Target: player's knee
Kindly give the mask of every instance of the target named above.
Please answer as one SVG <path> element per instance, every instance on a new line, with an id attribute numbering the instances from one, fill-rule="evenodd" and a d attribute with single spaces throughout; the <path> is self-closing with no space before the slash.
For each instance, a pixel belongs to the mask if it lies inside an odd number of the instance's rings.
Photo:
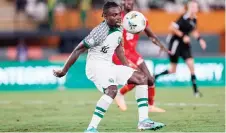
<path id="1" fill-rule="evenodd" d="M 141 85 L 147 85 L 148 83 L 148 76 L 144 75 L 146 74 L 141 74 L 143 75 L 139 76 L 137 80 L 138 80 L 138 84 Z"/>
<path id="2" fill-rule="evenodd" d="M 172 67 L 167 71 L 172 74 L 172 73 L 176 73 L 176 68 Z"/>
<path id="3" fill-rule="evenodd" d="M 147 85 L 148 83 L 148 77 L 143 73 L 139 71 L 135 71 L 128 81 L 128 84 L 143 85 Z"/>
<path id="4" fill-rule="evenodd" d="M 154 78 L 150 76 L 148 78 L 148 86 L 153 86 L 154 84 Z"/>
<path id="5" fill-rule="evenodd" d="M 172 73 L 176 73 L 176 69 L 173 69 L 169 72 Z"/>
<path id="6" fill-rule="evenodd" d="M 104 93 L 109 96 L 113 99 L 116 97 L 118 90 L 117 91 L 117 86 L 116 85 L 113 85 L 109 86 L 109 87 L 105 89 Z"/>

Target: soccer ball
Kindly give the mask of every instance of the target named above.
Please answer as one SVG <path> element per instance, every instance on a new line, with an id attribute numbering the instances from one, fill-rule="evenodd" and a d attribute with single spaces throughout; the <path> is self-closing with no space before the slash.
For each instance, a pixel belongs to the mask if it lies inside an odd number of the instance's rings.
<path id="1" fill-rule="evenodd" d="M 128 32 L 134 34 L 140 33 L 141 32 L 145 29 L 146 25 L 146 19 L 143 14 L 137 11 L 132 11 L 128 13 L 124 16 L 123 20 L 123 24 L 122 24 L 124 29 Z"/>

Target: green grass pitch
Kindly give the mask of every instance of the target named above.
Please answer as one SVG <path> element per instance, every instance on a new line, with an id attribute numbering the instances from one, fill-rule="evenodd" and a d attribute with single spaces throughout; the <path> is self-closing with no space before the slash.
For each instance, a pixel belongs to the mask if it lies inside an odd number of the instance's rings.
<path id="1" fill-rule="evenodd" d="M 87 127 L 89 123 L 97 101 L 101 95 L 97 90 L 66 90 L 64 91 L 41 91 L 19 92 L 0 92 L 0 132 L 83 132 Z M 165 113 L 149 113 L 149 115 L 153 120 L 165 123 L 167 126 L 160 130 L 160 132 L 225 132 L 225 91 L 223 87 L 219 88 L 200 88 L 204 95 L 202 98 L 197 98 L 193 97 L 191 88 L 181 88 L 177 89 L 169 88 L 165 88 L 157 89 L 156 96 L 156 104 L 168 111 Z M 100 124 L 98 130 L 101 132 L 137 132 L 137 107 L 134 96 L 134 92 L 130 92 L 126 97 L 128 104 L 128 109 L 126 112 L 122 112 L 117 108 L 116 104 L 111 105 Z"/>

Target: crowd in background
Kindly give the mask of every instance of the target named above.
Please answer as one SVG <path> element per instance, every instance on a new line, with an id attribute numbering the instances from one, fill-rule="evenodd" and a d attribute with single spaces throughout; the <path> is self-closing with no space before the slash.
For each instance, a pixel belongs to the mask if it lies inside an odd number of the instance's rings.
<path id="1" fill-rule="evenodd" d="M 90 16 L 87 16 L 87 11 L 94 9 L 101 9 L 106 0 L 4 0 L 10 2 L 15 5 L 15 15 L 17 18 L 21 14 L 25 15 L 35 23 L 37 23 L 39 29 L 50 29 L 53 22 L 53 16 L 56 11 L 75 10 L 80 12 L 80 18 L 81 24 L 84 24 L 83 27 L 87 27 L 85 25 L 86 19 Z M 164 11 L 170 13 L 181 13 L 185 11 L 185 4 L 189 0 L 135 0 L 136 6 L 140 10 L 149 10 L 150 12 L 153 10 L 159 10 Z M 198 0 L 200 7 L 200 12 L 210 12 L 214 10 L 224 10 L 225 6 L 225 0 Z M 27 47 L 26 42 L 23 38 L 19 38 L 17 42 L 17 59 L 21 61 L 27 60 L 27 55 L 28 51 Z M 71 50 L 75 43 L 73 39 L 67 38 L 65 39 L 61 37 L 60 42 L 59 49 L 66 50 L 68 49 Z M 113 0 L 120 4 L 123 0 Z"/>
<path id="2" fill-rule="evenodd" d="M 106 0 L 15 0 L 15 5 L 17 12 L 21 12 L 21 11 L 25 13 L 29 16 L 36 21 L 41 22 L 45 22 L 54 10 L 62 10 L 70 8 L 76 9 L 80 10 L 81 14 L 81 18 L 83 22 L 87 16 L 86 15 L 86 11 L 92 8 L 102 8 L 102 6 Z M 183 12 L 185 7 L 184 8 L 184 4 L 189 0 L 136 0 L 136 6 L 141 10 L 148 10 L 152 9 L 163 10 L 167 12 Z M 224 0 L 197 0 L 200 4 L 200 10 L 204 12 L 209 12 L 212 10 L 223 10 L 225 7 Z M 122 1 L 120 0 L 114 0 L 119 3 Z"/>

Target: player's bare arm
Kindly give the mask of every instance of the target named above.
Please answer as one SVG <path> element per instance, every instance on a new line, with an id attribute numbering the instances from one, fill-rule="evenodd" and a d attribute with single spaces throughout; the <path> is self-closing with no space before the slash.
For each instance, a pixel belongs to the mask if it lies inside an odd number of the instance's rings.
<path id="1" fill-rule="evenodd" d="M 84 45 L 82 41 L 73 51 L 68 58 L 64 65 L 63 69 L 61 70 L 53 70 L 53 72 L 54 76 L 59 77 L 63 77 L 65 74 L 66 76 L 66 74 L 70 68 L 76 61 L 80 55 L 81 54 L 87 50 L 87 49 Z"/>
<path id="2" fill-rule="evenodd" d="M 146 27 L 144 31 L 149 38 L 150 39 L 151 39 L 154 44 L 160 47 L 160 49 L 168 53 L 169 53 L 169 50 L 165 47 L 164 46 L 159 40 L 156 35 L 152 32 L 150 28 Z"/>
<path id="3" fill-rule="evenodd" d="M 169 28 L 171 32 L 179 37 L 183 38 L 184 43 L 185 43 L 189 44 L 190 42 L 190 37 L 187 35 L 186 35 L 181 31 L 177 28 L 175 28 L 174 24 L 175 26 L 175 22 L 173 22 L 170 26 Z"/>
<path id="4" fill-rule="evenodd" d="M 206 43 L 204 39 L 200 36 L 200 34 L 196 28 L 192 33 L 193 37 L 198 40 L 202 49 L 205 50 L 206 48 Z"/>
<path id="5" fill-rule="evenodd" d="M 122 63 L 122 64 L 126 66 L 130 66 L 128 61 L 125 55 L 124 50 L 122 44 L 120 44 L 120 46 L 119 44 L 115 50 L 115 52 L 119 59 Z"/>
<path id="6" fill-rule="evenodd" d="M 122 45 L 121 43 L 120 46 L 119 44 L 115 51 L 116 54 L 119 59 L 122 63 L 122 65 L 128 66 L 135 69 L 139 70 L 138 66 L 134 64 L 134 63 L 126 58 L 123 46 Z"/>

